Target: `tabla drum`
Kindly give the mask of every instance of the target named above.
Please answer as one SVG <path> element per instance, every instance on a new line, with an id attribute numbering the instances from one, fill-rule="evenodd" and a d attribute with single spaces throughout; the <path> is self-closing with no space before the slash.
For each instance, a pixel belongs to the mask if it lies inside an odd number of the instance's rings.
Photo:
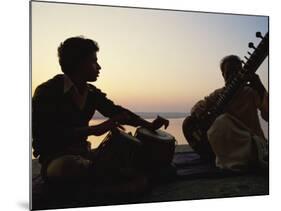
<path id="1" fill-rule="evenodd" d="M 143 145 L 143 159 L 145 163 L 145 165 L 152 167 L 156 167 L 168 165 L 171 163 L 174 155 L 175 148 L 175 144 L 176 140 L 173 136 L 166 132 L 161 130 L 152 131 L 148 129 L 143 127 L 139 127 L 136 131 L 134 136 L 138 139 L 140 140 Z"/>
<path id="2" fill-rule="evenodd" d="M 116 129 L 116 130 L 110 132 L 98 147 L 97 149 L 96 156 L 94 160 L 94 165 L 96 169 L 113 169 L 128 168 L 137 166 L 139 162 L 140 155 L 142 152 L 142 143 L 135 137 L 128 133 Z"/>

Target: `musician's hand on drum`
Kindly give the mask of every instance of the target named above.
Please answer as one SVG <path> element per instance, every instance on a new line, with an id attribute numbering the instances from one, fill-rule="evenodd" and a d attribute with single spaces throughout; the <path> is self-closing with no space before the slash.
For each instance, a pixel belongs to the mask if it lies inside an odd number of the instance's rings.
<path id="1" fill-rule="evenodd" d="M 108 120 L 101 123 L 102 124 L 94 125 L 89 127 L 89 131 L 90 135 L 94 135 L 98 136 L 102 135 L 107 132 L 111 130 L 116 130 L 120 129 L 124 131 L 125 131 L 125 128 L 117 122 L 112 119 L 110 119 Z"/>
<path id="2" fill-rule="evenodd" d="M 152 129 L 155 130 L 156 130 L 162 127 L 163 125 L 165 129 L 169 126 L 169 120 L 166 119 L 162 117 L 158 116 L 157 117 L 152 123 Z"/>
<path id="3" fill-rule="evenodd" d="M 126 131 L 125 127 L 124 127 L 121 125 L 117 123 L 116 126 L 116 128 L 121 129 L 121 130 Z"/>
<path id="4" fill-rule="evenodd" d="M 109 131 L 111 129 L 111 125 L 110 122 L 106 121 L 102 123 L 97 125 L 93 125 L 89 127 L 89 135 L 101 136 L 102 135 Z"/>

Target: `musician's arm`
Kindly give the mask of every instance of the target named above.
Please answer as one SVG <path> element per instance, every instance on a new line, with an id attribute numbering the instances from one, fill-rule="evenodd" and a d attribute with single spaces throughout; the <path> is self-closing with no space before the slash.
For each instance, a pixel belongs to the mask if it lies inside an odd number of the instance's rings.
<path id="1" fill-rule="evenodd" d="M 127 124 L 137 127 L 137 126 L 141 126 L 147 128 L 151 130 L 156 130 L 164 126 L 165 130 L 167 128 L 169 124 L 169 120 L 168 120 L 164 118 L 159 116 L 151 122 L 149 122 L 142 118 L 138 116 L 134 116 L 134 114 L 133 113 L 133 118 L 130 118 L 127 122 Z"/>
<path id="2" fill-rule="evenodd" d="M 119 128 L 123 130 L 125 129 L 120 125 L 113 119 L 109 119 L 97 125 L 93 125 L 86 127 L 75 128 L 75 133 L 80 135 L 81 136 L 88 136 L 93 135 L 98 136 L 102 135 L 107 132 L 111 130 L 117 128 Z"/>
<path id="3" fill-rule="evenodd" d="M 166 119 L 159 116 L 151 122 L 148 121 L 142 118 L 129 110 L 126 109 L 126 110 L 118 115 L 117 115 L 113 117 L 118 123 L 123 124 L 130 125 L 136 127 L 140 126 L 143 127 L 147 128 L 151 130 L 156 130 L 164 126 L 166 130 L 169 124 L 169 120 Z"/>
<path id="4" fill-rule="evenodd" d="M 257 74 L 253 74 L 247 77 L 250 83 L 249 86 L 253 88 L 258 94 L 257 98 L 257 105 L 261 113 L 262 118 L 266 121 L 268 121 L 269 117 L 269 96 L 267 91 L 261 81 L 259 76 Z"/>
<path id="5" fill-rule="evenodd" d="M 130 125 L 135 127 L 140 126 L 145 127 L 149 129 L 154 130 L 158 129 L 164 125 L 166 129 L 168 127 L 169 121 L 161 117 L 157 117 L 153 122 L 149 122 L 145 120 L 136 114 L 127 109 L 122 107 L 123 106 L 115 105 L 114 102 L 107 98 L 105 93 L 102 93 L 100 90 L 96 89 L 96 93 L 97 107 L 98 111 L 103 115 L 110 118 L 110 120 L 114 122 L 119 126 L 123 124 Z"/>
<path id="6" fill-rule="evenodd" d="M 262 103 L 261 102 L 261 107 L 259 108 L 261 112 L 261 115 L 264 120 L 268 122 L 269 118 L 269 96 L 267 92 L 265 92 L 263 96 Z"/>

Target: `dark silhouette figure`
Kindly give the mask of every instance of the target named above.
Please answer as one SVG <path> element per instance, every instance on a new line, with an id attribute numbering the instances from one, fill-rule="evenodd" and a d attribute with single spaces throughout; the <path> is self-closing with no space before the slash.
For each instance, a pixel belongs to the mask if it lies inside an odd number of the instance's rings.
<path id="1" fill-rule="evenodd" d="M 204 158 L 214 158 L 217 166 L 222 168 L 231 169 L 235 169 L 246 168 L 256 161 L 257 154 L 253 148 L 251 140 L 252 136 L 259 137 L 264 142 L 266 142 L 264 134 L 261 128 L 258 114 L 258 110 L 260 110 L 262 118 L 268 122 L 269 102 L 268 94 L 257 74 L 250 74 L 243 80 L 248 81 L 245 86 L 241 86 L 230 101 L 226 106 L 223 113 L 219 115 L 208 130 L 206 136 L 207 141 L 194 139 L 187 140 L 194 149 Z M 230 55 L 223 58 L 221 61 L 220 67 L 222 75 L 225 81 L 226 86 L 216 90 L 206 97 L 195 104 L 191 110 L 191 117 L 198 119 L 208 111 L 220 100 L 221 94 L 234 77 L 242 68 L 242 64 L 240 58 L 234 55 Z M 186 137 L 190 136 L 189 131 L 191 118 L 187 117 L 183 123 L 183 131 Z M 248 135 L 250 137 L 244 137 Z"/>
<path id="2" fill-rule="evenodd" d="M 123 129 L 122 125 L 127 124 L 133 126 L 142 126 L 154 130 L 158 129 L 163 126 L 167 127 L 169 123 L 165 118 L 158 117 L 152 122 L 148 122 L 129 110 L 113 103 L 102 91 L 91 84 L 87 83 L 96 81 L 100 73 L 101 67 L 98 63 L 97 54 L 99 50 L 98 44 L 95 41 L 81 37 L 72 37 L 64 41 L 58 48 L 59 63 L 63 74 L 56 75 L 51 79 L 43 83 L 36 88 L 32 101 L 32 128 L 34 156 L 39 159 L 42 167 L 41 174 L 45 180 L 68 181 L 66 180 L 77 181 L 92 179 L 96 175 L 95 162 L 95 154 L 91 149 L 91 144 L 87 141 L 87 137 L 91 135 L 99 136 L 117 128 Z M 109 119 L 98 125 L 89 126 L 89 122 L 94 114 L 96 110 Z M 110 175 L 113 179 L 118 173 L 115 171 L 116 175 Z M 122 148 L 120 152 L 122 155 Z"/>

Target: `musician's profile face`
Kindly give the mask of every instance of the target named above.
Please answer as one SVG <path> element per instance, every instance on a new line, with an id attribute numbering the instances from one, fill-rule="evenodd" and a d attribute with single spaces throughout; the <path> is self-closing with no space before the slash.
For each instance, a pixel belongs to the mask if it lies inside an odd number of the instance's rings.
<path id="1" fill-rule="evenodd" d="M 228 61 L 230 62 L 225 62 L 225 65 L 224 63 L 222 74 L 225 81 L 226 82 L 240 70 L 241 70 L 242 66 L 242 63 L 239 61 Z"/>
<path id="2" fill-rule="evenodd" d="M 98 63 L 97 55 L 96 52 L 94 52 L 86 58 L 85 59 L 80 65 L 79 69 L 81 70 L 79 71 L 81 75 L 85 80 L 85 81 L 89 81 L 91 82 L 96 81 L 99 75 L 101 67 Z"/>

